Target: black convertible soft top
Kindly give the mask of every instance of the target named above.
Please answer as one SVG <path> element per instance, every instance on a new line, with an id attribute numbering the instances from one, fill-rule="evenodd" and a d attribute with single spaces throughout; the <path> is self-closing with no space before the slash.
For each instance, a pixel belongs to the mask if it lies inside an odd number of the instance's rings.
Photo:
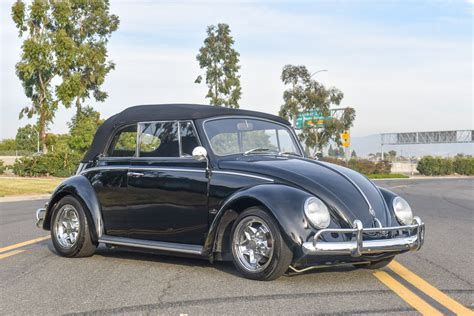
<path id="1" fill-rule="evenodd" d="M 247 110 L 233 109 L 206 105 L 188 104 L 154 104 L 150 105 L 141 105 L 130 107 L 117 114 L 110 117 L 98 128 L 93 141 L 91 145 L 83 158 L 82 162 L 88 162 L 94 159 L 98 155 L 104 152 L 105 148 L 110 137 L 118 128 L 127 125 L 145 121 L 188 120 L 194 120 L 222 116 L 252 116 L 271 120 L 290 125 L 288 121 L 277 116 L 265 113 Z"/>

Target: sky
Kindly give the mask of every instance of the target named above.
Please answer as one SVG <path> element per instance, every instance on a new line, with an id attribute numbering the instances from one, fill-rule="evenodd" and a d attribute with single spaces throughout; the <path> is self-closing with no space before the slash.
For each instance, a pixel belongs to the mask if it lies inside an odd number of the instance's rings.
<path id="1" fill-rule="evenodd" d="M 317 73 L 313 78 L 328 86 L 335 86 L 345 94 L 341 105 L 354 107 L 357 116 L 350 134 L 357 137 L 390 132 L 474 129 L 473 104 L 473 22 L 474 6 L 472 1 L 227 1 L 125 1 L 111 0 L 111 12 L 119 16 L 121 24 L 109 43 L 109 59 L 116 63 L 116 69 L 109 74 L 104 85 L 110 97 L 104 102 L 86 101 L 106 118 L 132 105 L 156 103 L 192 103 L 207 104 L 205 85 L 194 84 L 195 77 L 204 73 L 199 67 L 196 57 L 206 35 L 206 26 L 224 22 L 230 26 L 236 49 L 240 54 L 242 97 L 240 101 L 241 108 L 277 114 L 282 102 L 282 95 L 285 88 L 280 79 L 282 67 L 287 64 L 304 65 L 312 72 L 323 69 L 329 70 Z M 15 137 L 17 128 L 33 121 L 17 118 L 21 108 L 29 104 L 14 69 L 21 53 L 21 40 L 9 15 L 13 1 L 0 0 L 0 125 L 0 139 Z M 74 110 L 60 107 L 49 130 L 54 133 L 64 133 Z"/>

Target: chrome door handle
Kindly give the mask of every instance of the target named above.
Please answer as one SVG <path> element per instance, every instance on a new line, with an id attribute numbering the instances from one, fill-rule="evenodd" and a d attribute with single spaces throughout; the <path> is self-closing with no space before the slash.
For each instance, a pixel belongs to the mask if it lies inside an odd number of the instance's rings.
<path id="1" fill-rule="evenodd" d="M 131 177 L 140 177 L 144 176 L 144 173 L 130 172 L 128 172 L 127 175 Z"/>

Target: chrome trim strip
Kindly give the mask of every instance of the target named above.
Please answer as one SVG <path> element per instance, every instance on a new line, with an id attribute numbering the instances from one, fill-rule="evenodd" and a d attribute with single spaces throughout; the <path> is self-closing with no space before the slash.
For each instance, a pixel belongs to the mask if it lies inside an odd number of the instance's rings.
<path id="1" fill-rule="evenodd" d="M 314 236 L 313 240 L 303 243 L 302 247 L 304 254 L 315 255 L 345 255 L 349 254 L 353 257 L 359 257 L 365 254 L 375 254 L 389 252 L 408 251 L 406 250 L 417 251 L 422 247 L 424 241 L 425 225 L 419 217 L 414 217 L 414 224 L 410 225 L 379 228 L 363 228 L 362 223 L 358 220 L 353 221 L 355 228 L 347 229 L 323 229 L 318 231 Z M 377 232 L 400 231 L 409 231 L 409 236 L 386 239 L 369 240 L 363 241 L 363 234 L 367 232 Z M 354 240 L 342 242 L 328 242 L 319 240 L 322 234 L 331 232 L 338 233 L 352 233 Z M 416 230 L 416 234 L 412 231 Z"/>
<path id="2" fill-rule="evenodd" d="M 98 241 L 102 243 L 113 245 L 133 247 L 151 249 L 163 251 L 167 251 L 187 254 L 198 255 L 202 255 L 203 247 L 198 245 L 173 243 L 157 241 L 146 240 L 112 236 L 107 235 L 103 235 Z"/>
<path id="3" fill-rule="evenodd" d="M 300 151 L 300 156 L 298 157 L 305 158 L 305 153 L 303 148 L 294 130 L 290 124 L 289 126 L 279 122 L 263 118 L 256 117 L 252 116 L 244 116 L 236 115 L 234 116 L 220 116 L 209 118 L 204 120 L 202 124 L 202 128 L 206 137 L 208 144 L 209 144 L 213 154 L 219 157 L 224 157 L 229 155 L 220 156 L 216 154 L 215 153 L 212 148 L 212 146 L 205 127 L 205 124 L 210 121 L 216 120 L 229 119 L 252 119 L 264 121 L 273 123 L 282 126 L 288 130 L 293 136 L 297 146 Z"/>
<path id="4" fill-rule="evenodd" d="M 223 174 L 234 175 L 238 176 L 249 177 L 258 179 L 271 182 L 275 182 L 274 181 L 273 179 L 255 175 L 243 173 L 238 172 L 226 171 L 217 170 L 213 170 L 212 173 L 215 174 Z"/>
<path id="5" fill-rule="evenodd" d="M 90 171 L 111 170 L 134 170 L 163 171 L 167 171 L 188 172 L 194 172 L 205 173 L 206 171 L 205 169 L 181 168 L 174 168 L 152 167 L 146 167 L 132 166 L 126 165 L 128 166 L 107 166 L 95 167 L 87 169 L 81 172 L 81 174 L 84 174 Z"/>
<path id="6" fill-rule="evenodd" d="M 76 175 L 80 174 L 81 171 L 83 171 L 87 164 L 87 163 L 80 162 L 75 174 Z"/>

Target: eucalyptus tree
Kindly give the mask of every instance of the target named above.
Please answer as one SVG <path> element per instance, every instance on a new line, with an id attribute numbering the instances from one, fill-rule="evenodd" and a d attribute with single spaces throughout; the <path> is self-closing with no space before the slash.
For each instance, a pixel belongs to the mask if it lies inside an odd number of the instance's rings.
<path id="1" fill-rule="evenodd" d="M 319 151 L 332 140 L 339 146 L 342 144 L 340 135 L 345 130 L 351 127 L 355 118 L 355 109 L 347 107 L 338 115 L 333 115 L 331 110 L 333 106 L 339 106 L 343 98 L 343 93 L 335 87 L 327 88 L 323 85 L 315 80 L 313 80 L 311 75 L 305 66 L 286 65 L 283 68 L 281 76 L 282 83 L 290 87 L 283 92 L 283 104 L 280 109 L 279 115 L 291 121 L 295 126 L 298 115 L 307 112 L 317 113 L 319 116 L 324 118 L 324 126 L 319 128 L 304 124 L 299 134 L 300 139 L 303 141 L 307 148 L 314 148 Z"/>
<path id="2" fill-rule="evenodd" d="M 92 95 L 98 101 L 103 101 L 108 96 L 101 88 L 107 74 L 114 68 L 114 64 L 107 60 L 107 52 L 106 45 L 112 33 L 117 29 L 119 22 L 118 17 L 109 13 L 109 0 L 34 0 L 27 6 L 23 0 L 17 0 L 12 7 L 12 18 L 19 32 L 19 37 L 24 39 L 21 49 L 20 61 L 16 65 L 16 74 L 22 83 L 26 96 L 32 101 L 20 111 L 20 117 L 36 118 L 43 152 L 47 153 L 46 138 L 46 132 L 48 125 L 52 123 L 59 103 L 69 108 L 74 100 L 78 114 L 81 109 L 81 103 Z M 53 82 L 58 84 L 53 87 Z"/>
<path id="3" fill-rule="evenodd" d="M 83 102 L 91 96 L 97 101 L 104 101 L 108 96 L 106 92 L 102 90 L 102 86 L 108 73 L 115 68 L 115 64 L 107 58 L 107 45 L 113 32 L 117 30 L 119 25 L 119 18 L 110 12 L 108 0 L 76 0 L 58 1 L 50 0 L 52 9 L 55 38 L 54 48 L 57 60 L 58 73 L 62 78 L 62 83 L 56 88 L 56 95 L 67 108 L 74 102 L 76 109 L 76 116 L 81 115 L 81 107 Z"/>
<path id="4" fill-rule="evenodd" d="M 196 57 L 201 69 L 206 69 L 205 80 L 208 87 L 208 92 L 206 96 L 210 101 L 211 105 L 233 108 L 239 108 L 238 102 L 241 97 L 240 75 L 238 73 L 240 68 L 239 63 L 239 53 L 233 48 L 234 40 L 230 34 L 230 29 L 228 25 L 220 23 L 217 26 L 211 25 L 207 27 L 207 36 L 204 41 L 204 45 L 200 48 L 199 53 Z M 200 74 L 195 81 L 195 83 L 201 83 L 203 78 Z"/>

